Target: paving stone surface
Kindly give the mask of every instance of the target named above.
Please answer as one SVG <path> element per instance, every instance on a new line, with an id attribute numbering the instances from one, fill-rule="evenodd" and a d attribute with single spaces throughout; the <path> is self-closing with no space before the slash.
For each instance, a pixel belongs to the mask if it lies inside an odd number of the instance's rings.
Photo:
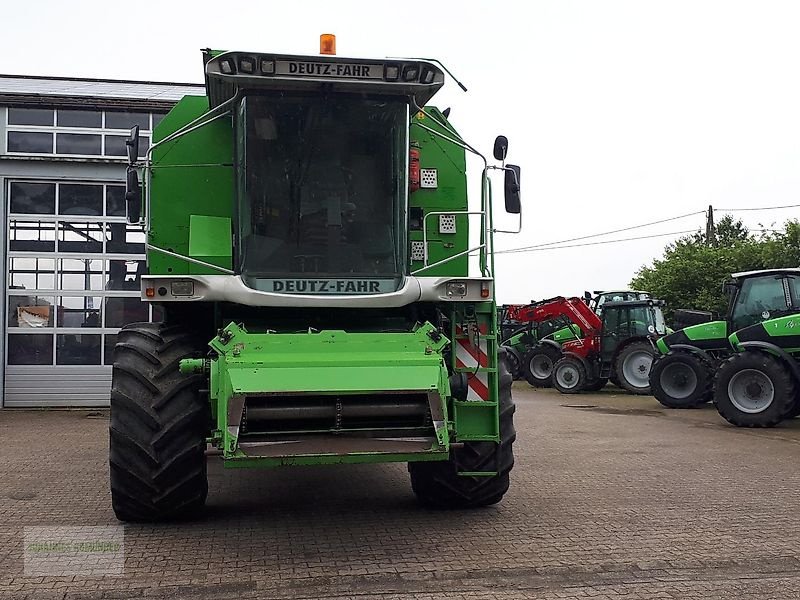
<path id="1" fill-rule="evenodd" d="M 800 418 L 771 430 L 737 430 L 720 419 L 712 406 L 690 411 L 664 411 L 652 398 L 623 395 L 610 386 L 600 393 L 565 396 L 516 383 L 518 443 L 511 490 L 501 504 L 483 510 L 442 512 L 420 509 L 414 502 L 405 465 L 313 467 L 268 471 L 223 470 L 217 462 L 210 464 L 208 509 L 203 520 L 188 523 L 124 527 L 124 560 L 120 575 L 38 575 L 26 572 L 26 527 L 115 526 L 107 483 L 107 411 L 0 411 L 0 598 L 77 600 L 115 598 L 358 598 L 429 598 L 656 599 L 800 598 Z"/>

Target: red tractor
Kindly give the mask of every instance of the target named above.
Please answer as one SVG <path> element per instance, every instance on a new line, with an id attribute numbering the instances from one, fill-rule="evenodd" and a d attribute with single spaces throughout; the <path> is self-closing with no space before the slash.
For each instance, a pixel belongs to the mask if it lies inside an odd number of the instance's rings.
<path id="1" fill-rule="evenodd" d="M 578 340 L 591 330 L 598 318 L 580 298 L 556 297 L 520 307 L 514 313 L 518 322 L 527 323 L 532 330 L 542 332 L 542 324 L 549 325 L 545 335 L 538 335 L 534 340 L 530 335 L 528 340 L 521 338 L 529 344 L 521 353 L 519 373 L 534 387 L 551 387 L 553 366 L 562 356 L 561 345 L 571 340 Z"/>
<path id="2" fill-rule="evenodd" d="M 637 394 L 650 394 L 649 373 L 656 352 L 655 343 L 656 339 L 666 334 L 667 330 L 662 311 L 663 301 L 653 299 L 605 302 L 600 318 L 588 308 L 582 314 L 588 324 L 582 338 L 564 342 L 561 346 L 561 356 L 553 366 L 552 377 L 553 386 L 562 393 L 568 394 L 601 389 L 609 380 L 630 392 Z"/>

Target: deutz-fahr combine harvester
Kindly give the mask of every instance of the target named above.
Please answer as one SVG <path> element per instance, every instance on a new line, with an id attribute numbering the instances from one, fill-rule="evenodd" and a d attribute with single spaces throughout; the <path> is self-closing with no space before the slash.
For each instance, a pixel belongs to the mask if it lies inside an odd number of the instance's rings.
<path id="1" fill-rule="evenodd" d="M 432 60 L 374 60 L 205 50 L 206 96 L 184 97 L 157 127 L 144 164 L 130 166 L 127 196 L 130 222 L 142 223 L 147 233 L 148 275 L 142 277 L 142 299 L 164 306 L 164 323 L 128 325 L 120 332 L 115 350 L 110 425 L 110 462 L 113 509 L 120 520 L 155 521 L 197 514 L 207 499 L 206 452 L 209 445 L 228 468 L 347 463 L 408 462 L 412 489 L 422 504 L 440 507 L 478 507 L 498 502 L 508 489 L 515 437 L 510 376 L 498 351 L 492 246 L 494 229 L 488 173 L 503 170 L 508 213 L 520 214 L 519 167 L 504 164 L 508 140 L 498 136 L 493 156 L 504 165 L 490 166 L 451 126 L 445 113 L 426 105 L 444 82 L 443 66 Z M 480 199 L 468 205 L 465 150 L 483 159 Z M 143 168 L 145 197 L 139 193 L 137 167 Z M 130 155 L 136 157 L 136 137 L 132 134 Z M 471 260 L 479 274 L 469 274 Z"/>

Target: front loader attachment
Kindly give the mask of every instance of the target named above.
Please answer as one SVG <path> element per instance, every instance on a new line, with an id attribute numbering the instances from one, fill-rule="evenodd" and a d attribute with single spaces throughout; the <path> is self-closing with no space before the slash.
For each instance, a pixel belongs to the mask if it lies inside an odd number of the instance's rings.
<path id="1" fill-rule="evenodd" d="M 301 333 L 248 333 L 244 327 L 231 323 L 210 342 L 211 358 L 182 360 L 181 371 L 209 373 L 209 394 L 216 426 L 211 443 L 221 450 L 227 466 L 275 466 L 280 465 L 432 460 L 448 459 L 447 399 L 450 394 L 447 370 L 442 352 L 450 341 L 428 322 L 409 333 L 349 333 L 337 330 Z"/>

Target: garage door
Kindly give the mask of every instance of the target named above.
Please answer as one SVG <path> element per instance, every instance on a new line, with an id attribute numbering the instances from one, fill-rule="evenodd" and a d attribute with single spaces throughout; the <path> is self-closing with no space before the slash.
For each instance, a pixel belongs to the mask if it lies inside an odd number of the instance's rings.
<path id="1" fill-rule="evenodd" d="M 109 402 L 112 354 L 117 332 L 124 323 L 153 319 L 152 308 L 139 300 L 139 279 L 144 270 L 144 235 L 141 229 L 125 224 L 124 187 L 115 183 L 33 180 L 7 181 L 8 236 L 7 319 L 5 351 L 5 406 L 106 406 Z"/>

